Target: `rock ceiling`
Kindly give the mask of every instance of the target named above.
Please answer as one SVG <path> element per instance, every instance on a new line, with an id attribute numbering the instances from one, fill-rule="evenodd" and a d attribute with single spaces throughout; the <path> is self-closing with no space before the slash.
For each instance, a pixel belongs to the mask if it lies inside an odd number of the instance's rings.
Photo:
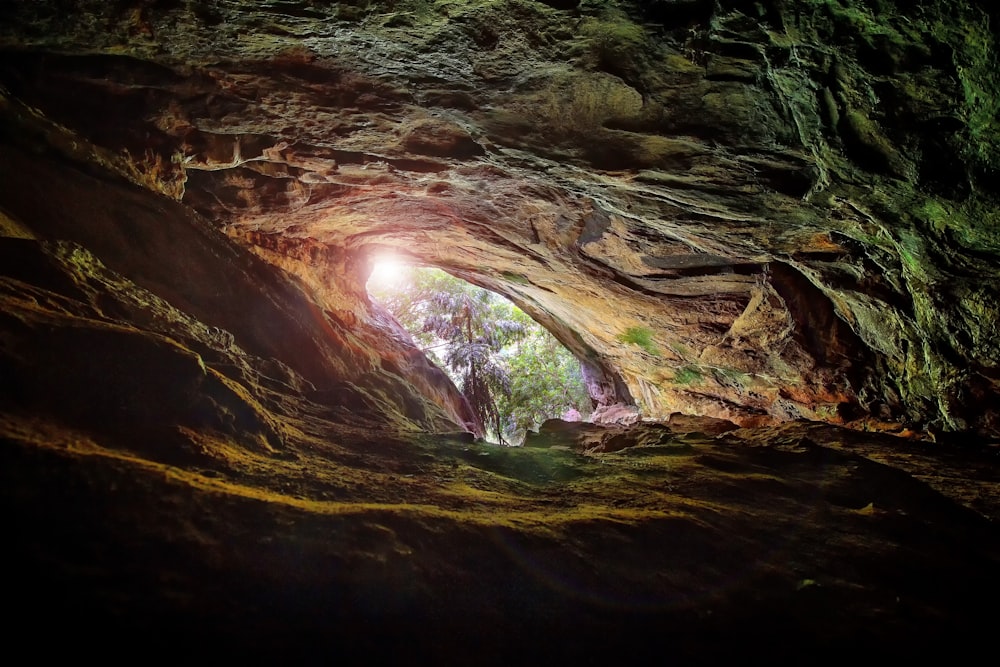
<path id="1" fill-rule="evenodd" d="M 971 662 L 996 649 L 1000 498 L 996 440 L 1000 435 L 1000 136 L 995 4 L 985 1 L 797 0 L 547 0 L 223 0 L 43 0 L 0 3 L 0 506 L 5 511 L 9 649 L 135 660 L 136 656 L 317 663 L 629 664 L 655 657 L 689 664 L 869 659 L 917 663 L 940 649 L 950 662 Z M 478 442 L 469 404 L 363 287 L 374 259 L 385 252 L 436 267 L 511 297 L 582 359 L 594 401 L 632 418 L 631 404 L 653 419 L 634 426 L 551 422 L 516 449 Z"/>
<path id="2" fill-rule="evenodd" d="M 896 10 L 892 3 L 687 1 L 642 3 L 413 0 L 409 2 L 193 2 L 81 3 L 79 13 L 65 13 L 58 2 L 5 6 L 1 37 L 5 107 L 29 108 L 88 142 L 131 180 L 180 201 L 277 266 L 297 275 L 326 309 L 373 321 L 362 287 L 372 255 L 390 250 L 505 294 L 547 326 L 591 367 L 595 394 L 604 402 L 637 403 L 646 416 L 662 418 L 676 411 L 725 417 L 750 425 L 804 417 L 843 422 L 867 416 L 942 430 L 997 430 L 998 255 L 996 58 L 987 8 L 936 2 Z"/>

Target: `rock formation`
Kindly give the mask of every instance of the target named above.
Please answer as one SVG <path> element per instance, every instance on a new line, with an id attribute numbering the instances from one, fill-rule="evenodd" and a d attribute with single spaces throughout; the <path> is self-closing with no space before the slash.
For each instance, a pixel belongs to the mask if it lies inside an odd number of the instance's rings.
<path id="1" fill-rule="evenodd" d="M 348 1 L 48 0 L 0 6 L 0 408 L 6 508 L 23 518 L 15 534 L 17 562 L 56 606 L 23 593 L 27 621 L 92 619 L 142 629 L 170 626 L 187 638 L 214 628 L 252 654 L 269 628 L 278 646 L 316 647 L 332 632 L 376 653 L 410 640 L 424 657 L 469 657 L 484 626 L 500 664 L 508 632 L 569 646 L 574 622 L 590 630 L 609 624 L 612 648 L 670 628 L 683 657 L 712 661 L 738 652 L 713 640 L 732 632 L 761 649 L 782 623 L 802 633 L 777 653 L 791 661 L 798 647 L 903 641 L 918 656 L 917 637 L 973 639 L 986 622 L 964 606 L 979 588 L 997 593 L 995 438 L 1000 437 L 1000 105 L 995 6 L 983 0 L 654 0 L 352 0 Z M 473 442 L 482 431 L 459 392 L 364 289 L 372 262 L 388 252 L 509 296 L 580 358 L 595 407 L 662 422 L 625 428 L 579 424 L 539 434 L 543 446 L 512 453 Z M 455 629 L 454 644 L 437 652 L 422 622 Z M 862 429 L 890 430 L 922 440 L 863 434 Z"/>
<path id="2" fill-rule="evenodd" d="M 886 2 L 658 2 L 654 3 L 414 2 L 266 3 L 254 10 L 236 3 L 147 2 L 124 8 L 94 1 L 69 14 L 57 3 L 20 3 L 4 10 L 5 95 L 96 146 L 121 173 L 205 216 L 235 240 L 296 277 L 326 310 L 369 321 L 363 289 L 368 256 L 390 249 L 507 295 L 547 326 L 605 380 L 600 401 L 638 403 L 649 418 L 684 411 L 730 418 L 747 425 L 799 418 L 844 421 L 868 415 L 947 430 L 997 430 L 997 252 L 995 52 L 988 8 L 927 2 L 911 13 Z"/>

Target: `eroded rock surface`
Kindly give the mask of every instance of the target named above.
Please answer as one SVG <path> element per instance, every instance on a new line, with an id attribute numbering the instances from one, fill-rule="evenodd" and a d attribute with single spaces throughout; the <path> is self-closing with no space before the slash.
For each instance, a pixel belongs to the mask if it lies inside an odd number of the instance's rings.
<path id="1" fill-rule="evenodd" d="M 286 274 L 239 248 L 181 205 L 164 198 L 155 198 L 127 183 L 98 178 L 72 167 L 7 146 L 0 173 L 5 185 L 5 218 L 12 234 L 1 238 L 4 338 L 2 397 L 21 407 L 80 425 L 114 429 L 129 437 L 147 425 L 174 430 L 212 421 L 241 440 L 262 427 L 261 438 L 275 445 L 281 438 L 256 417 L 259 401 L 278 400 L 255 392 L 304 394 L 330 411 L 330 418 L 350 424 L 372 424 L 391 430 L 445 431 L 476 427 L 470 409 L 446 376 L 414 348 L 407 334 L 387 316 L 384 328 L 376 330 L 347 313 L 325 310 Z"/>
<path id="2" fill-rule="evenodd" d="M 83 2 L 0 4 L 0 503 L 11 524 L 5 544 L 10 649 L 118 657 L 139 641 L 157 657 L 356 663 L 618 664 L 650 659 L 707 664 L 891 658 L 916 663 L 940 649 L 952 663 L 992 650 L 1000 557 L 998 475 L 998 171 L 996 9 L 984 2 L 819 0 L 788 2 L 443 0 Z M 551 422 L 522 449 L 486 446 L 463 398 L 363 288 L 373 258 L 388 250 L 511 296 L 581 358 L 590 394 L 608 421 L 635 425 Z M 59 639 L 39 646 L 39 630 Z"/>
<path id="3" fill-rule="evenodd" d="M 76 13 L 55 2 L 16 3 L 4 9 L 2 82 L 9 94 L 111 152 L 136 181 L 182 201 L 269 261 L 297 275 L 324 307 L 367 319 L 363 291 L 368 256 L 388 249 L 504 293 L 534 315 L 593 368 L 600 402 L 637 402 L 649 418 L 682 411 L 728 418 L 745 425 L 802 417 L 848 422 L 867 415 L 939 429 L 996 431 L 998 278 L 996 49 L 991 4 L 922 1 L 919 6 L 849 0 L 770 2 L 367 2 L 172 3 L 80 3 Z"/>
<path id="4" fill-rule="evenodd" d="M 6 413 L 0 418 L 2 497 L 18 507 L 5 557 L 19 577 L 7 587 L 12 647 L 41 627 L 57 630 L 75 653 L 126 657 L 134 646 L 105 639 L 108 632 L 140 638 L 160 655 L 368 663 L 386 661 L 501 664 L 549 662 L 563 656 L 585 663 L 644 658 L 665 649 L 678 663 L 721 664 L 760 655 L 773 664 L 799 664 L 808 657 L 844 660 L 855 654 L 911 660 L 937 653 L 965 661 L 991 646 L 996 616 L 980 603 L 996 598 L 1000 549 L 995 521 L 1000 510 L 995 452 L 953 449 L 813 423 L 734 431 L 719 438 L 648 426 L 616 431 L 622 449 L 584 456 L 564 448 L 501 448 L 436 436 L 398 438 L 331 425 L 298 403 L 282 454 L 234 445 L 226 437 L 205 438 L 199 461 L 179 468 L 160 453 L 137 455 L 100 436 Z"/>

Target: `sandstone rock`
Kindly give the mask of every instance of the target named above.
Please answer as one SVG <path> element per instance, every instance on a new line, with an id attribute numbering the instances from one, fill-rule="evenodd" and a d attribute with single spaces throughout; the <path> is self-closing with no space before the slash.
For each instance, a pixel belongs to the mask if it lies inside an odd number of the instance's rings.
<path id="1" fill-rule="evenodd" d="M 0 75 L 10 98 L 31 105 L 69 129 L 68 135 L 44 130 L 45 140 L 80 159 L 102 162 L 144 186 L 180 199 L 307 285 L 313 298 L 359 318 L 357 297 L 343 300 L 332 285 L 363 291 L 360 255 L 389 246 L 512 297 L 595 369 L 594 398 L 601 405 L 640 401 L 648 418 L 664 418 L 676 411 L 716 416 L 747 425 L 801 418 L 852 421 L 875 404 L 895 420 L 988 432 L 996 426 L 998 342 L 986 323 L 997 318 L 996 170 L 999 165 L 988 10 L 933 2 L 918 20 L 893 7 L 810 5 L 809 11 L 688 3 L 629 4 L 509 3 L 474 2 L 408 12 L 386 5 L 363 19 L 354 5 L 256 10 L 239 4 L 206 13 L 196 6 L 159 4 L 131 12 L 89 2 L 85 21 L 63 16 L 53 3 L 22 3 L 6 8 L 0 42 L 8 49 Z M 9 124 L 31 124 L 24 110 L 7 116 Z M 648 331 L 645 347 L 631 342 L 633 331 Z"/>
<path id="2" fill-rule="evenodd" d="M 602 424 L 581 422 L 570 422 L 558 419 L 551 419 L 544 422 L 536 432 L 530 431 L 526 434 L 524 446 L 533 448 L 566 447 L 582 454 L 590 455 L 615 452 L 634 447 L 646 447 L 667 444 L 675 440 L 679 434 L 691 432 L 673 428 L 665 423 Z M 721 427 L 720 420 L 707 420 L 715 423 L 710 426 Z M 729 429 L 720 430 L 720 433 L 736 429 L 735 424 Z"/>
<path id="3" fill-rule="evenodd" d="M 574 422 L 557 419 L 549 419 L 542 423 L 536 431 L 528 431 L 523 442 L 523 447 L 549 447 L 553 446 L 568 447 L 582 453 L 600 444 L 607 435 L 608 431 L 607 427 L 586 422 Z"/>
<path id="4" fill-rule="evenodd" d="M 592 414 L 590 420 L 596 424 L 609 424 L 628 425 L 637 423 L 641 419 L 641 415 L 635 407 L 625 405 L 617 403 L 609 406 L 602 406 L 596 409 Z"/>
<path id="5" fill-rule="evenodd" d="M 581 421 L 582 417 L 578 410 L 572 408 L 565 412 L 561 417 L 563 421 L 572 422 Z"/>
<path id="6" fill-rule="evenodd" d="M 713 436 L 720 435 L 738 429 L 738 425 L 726 420 L 700 416 L 684 415 L 680 413 L 673 413 L 665 424 L 672 430 L 679 433 L 701 433 Z"/>
<path id="7" fill-rule="evenodd" d="M 217 650 L 229 660 L 480 663 L 619 663 L 657 646 L 681 663 L 726 664 L 756 653 L 775 663 L 801 664 L 803 655 L 916 663 L 941 648 L 952 662 L 988 656 L 996 623 L 981 604 L 1000 595 L 996 439 L 1000 432 L 1000 260 L 997 8 L 987 2 L 838 2 L 415 0 L 225 2 L 42 0 L 0 3 L 0 504 L 10 520 L 6 546 L 9 651 L 39 653 L 39 629 L 105 661 L 133 646 L 105 640 L 109 632 L 149 639 L 159 658 L 185 660 Z M 473 439 L 478 426 L 458 391 L 364 292 L 372 257 L 387 249 L 507 295 L 578 355 L 599 420 L 637 423 L 548 422 L 521 448 L 491 447 Z"/>

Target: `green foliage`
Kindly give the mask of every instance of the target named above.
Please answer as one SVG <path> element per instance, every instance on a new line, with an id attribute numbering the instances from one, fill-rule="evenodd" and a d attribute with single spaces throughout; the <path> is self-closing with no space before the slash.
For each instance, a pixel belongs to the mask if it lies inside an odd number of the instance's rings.
<path id="1" fill-rule="evenodd" d="M 370 294 L 389 310 L 437 365 L 447 370 L 443 355 L 444 342 L 436 338 L 432 332 L 424 331 L 423 325 L 425 318 L 432 314 L 431 302 L 435 295 L 473 287 L 441 271 L 411 269 L 397 281 L 399 286 L 368 284 Z"/>
<path id="2" fill-rule="evenodd" d="M 645 327 L 631 327 L 617 337 L 619 341 L 636 345 L 652 355 L 657 356 L 661 353 L 652 339 L 652 330 Z"/>
<path id="3" fill-rule="evenodd" d="M 523 337 L 526 332 L 523 323 L 509 317 L 512 313 L 498 302 L 491 293 L 464 283 L 433 294 L 424 304 L 421 332 L 441 340 L 444 347 L 444 361 L 485 429 L 496 434 L 503 445 L 504 418 L 496 398 L 510 393 L 510 374 L 497 355 L 507 346 Z"/>
<path id="4" fill-rule="evenodd" d="M 470 402 L 488 433 L 502 443 L 521 438 L 527 429 L 536 429 L 544 420 L 560 416 L 571 408 L 585 414 L 590 406 L 579 362 L 544 329 L 505 299 L 437 270 L 427 269 L 410 269 L 407 276 L 392 287 L 369 285 L 372 296 L 379 300 L 411 334 L 432 360 L 445 370 Z"/>
<path id="5" fill-rule="evenodd" d="M 691 366 L 686 366 L 679 369 L 675 372 L 674 381 L 675 383 L 684 385 L 702 382 L 703 376 L 698 368 Z"/>
<path id="6" fill-rule="evenodd" d="M 572 408 L 583 414 L 589 411 L 590 402 L 583 379 L 579 361 L 563 348 L 553 336 L 532 322 L 528 335 L 506 351 L 504 355 L 510 369 L 511 379 L 511 393 L 500 398 L 501 409 L 509 416 L 505 431 L 512 437 L 519 438 L 529 429 L 535 430 L 547 419 L 560 416 Z"/>

